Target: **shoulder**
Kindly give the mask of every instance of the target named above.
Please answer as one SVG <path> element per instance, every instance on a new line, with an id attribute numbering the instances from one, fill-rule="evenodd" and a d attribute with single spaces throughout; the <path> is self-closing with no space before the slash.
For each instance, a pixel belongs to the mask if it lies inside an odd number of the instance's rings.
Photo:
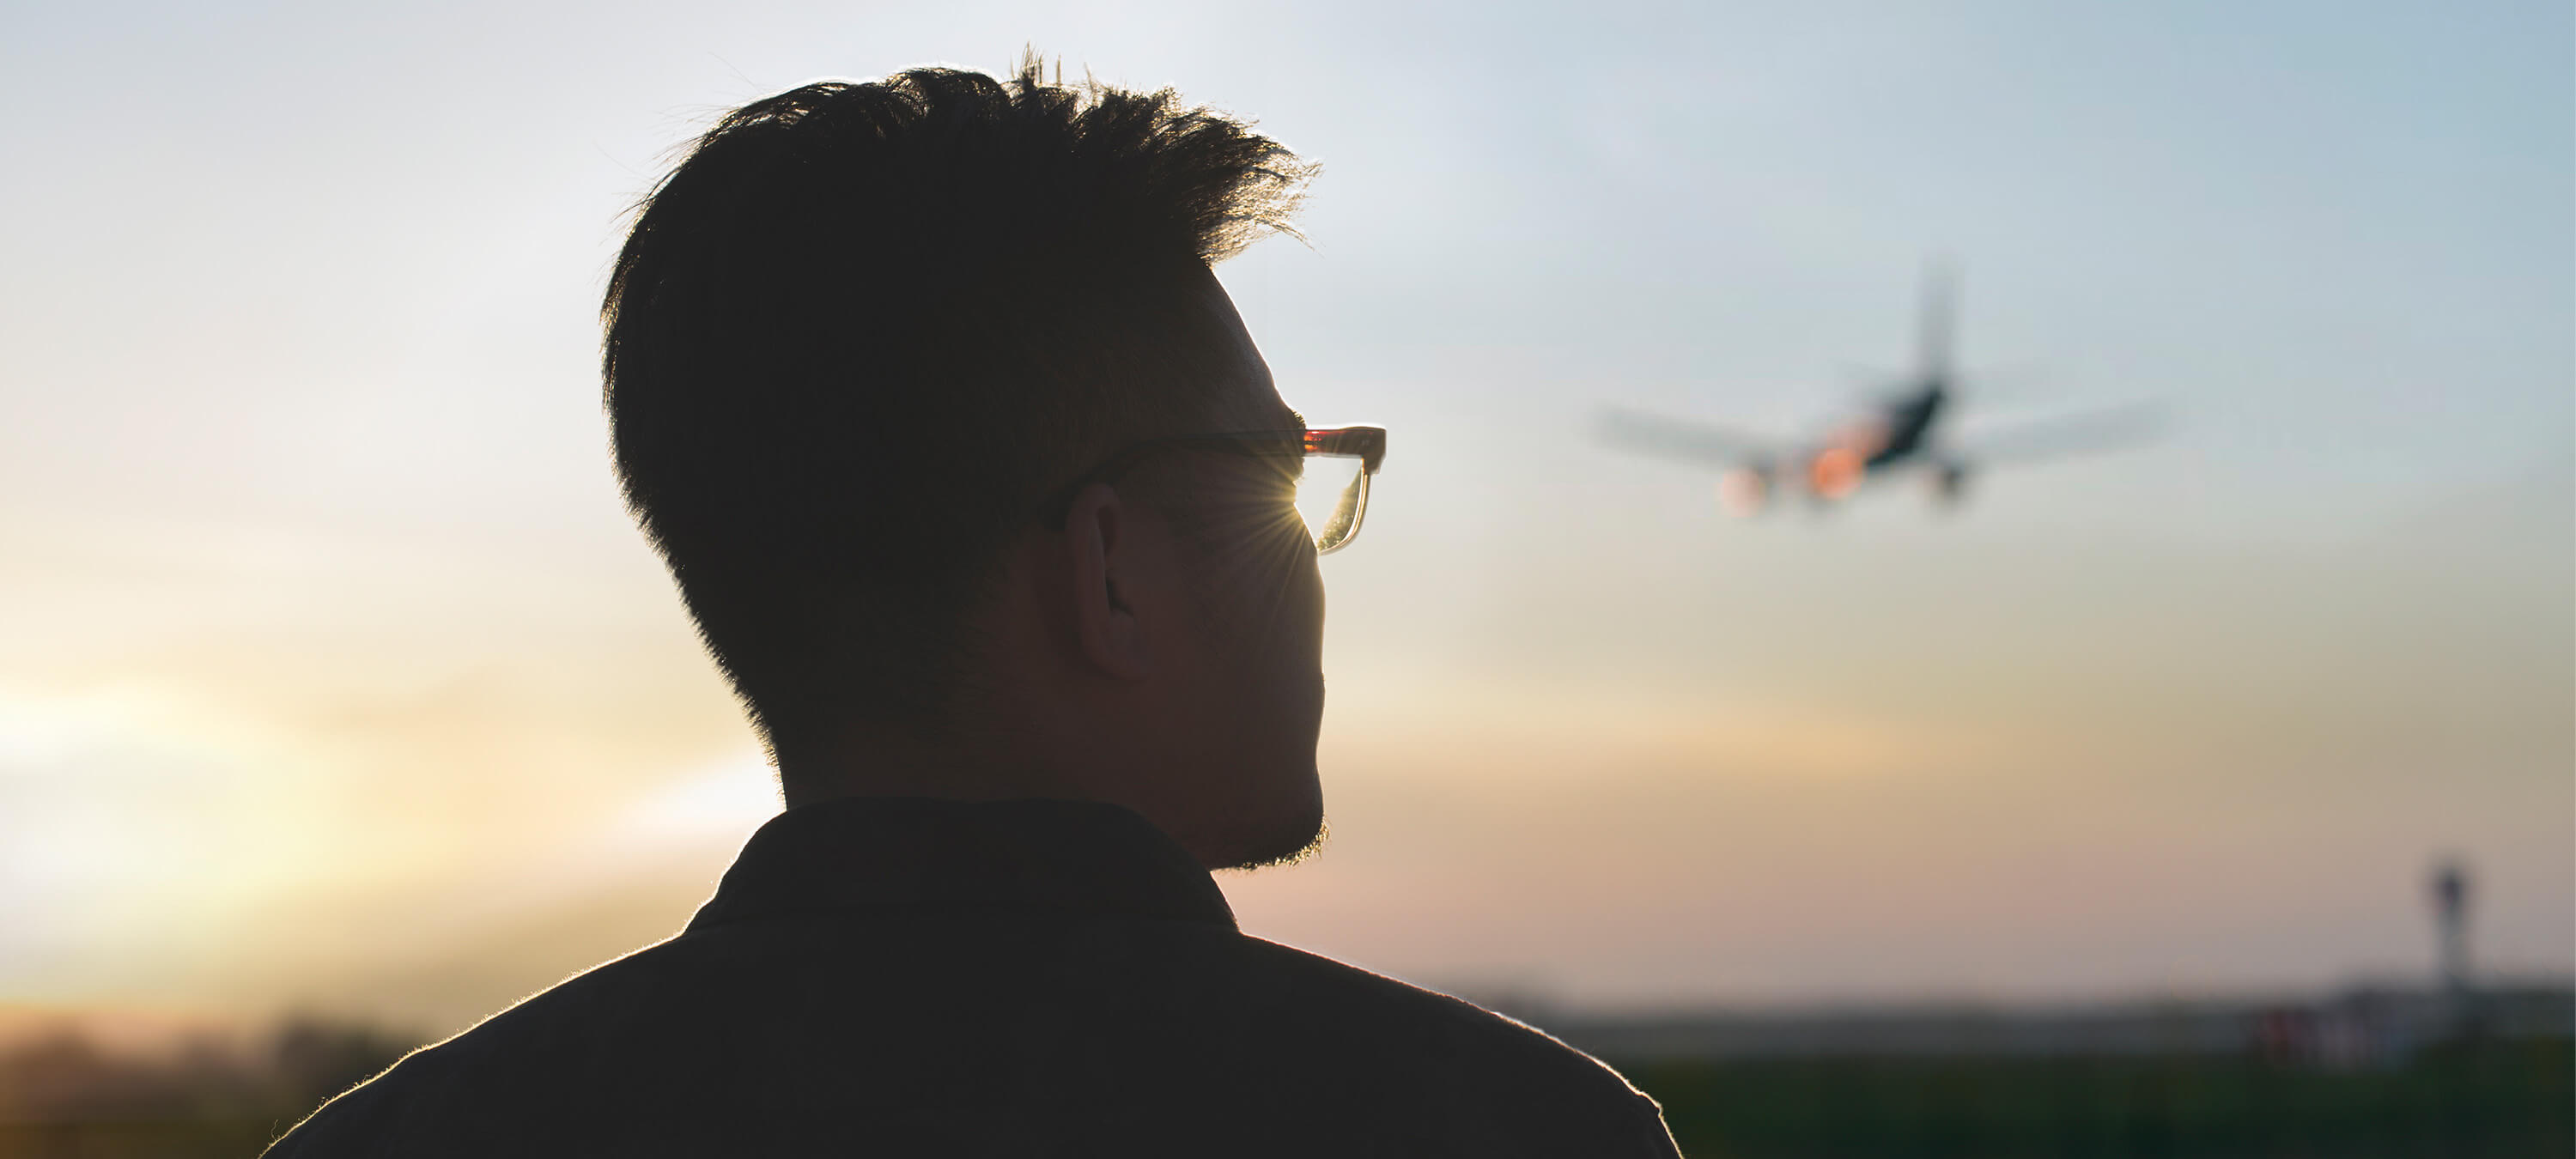
<path id="1" fill-rule="evenodd" d="M 1255 938 L 1239 939 L 1249 973 L 1265 977 L 1243 996 L 1254 1015 L 1283 1022 L 1306 1044 L 1292 1051 L 1384 1090 L 1404 1093 L 1404 1116 L 1438 1127 L 1451 1139 L 1480 1140 L 1485 1154 L 1542 1154 L 1569 1151 L 1603 1155 L 1672 1155 L 1673 1147 L 1656 1104 L 1607 1065 L 1535 1028 L 1462 1000 L 1324 957 Z"/>
<path id="2" fill-rule="evenodd" d="M 620 1022 L 635 1004 L 635 990 L 651 987 L 669 968 L 668 940 L 601 965 L 533 995 L 446 1040 L 413 1051 L 384 1072 L 323 1104 L 264 1151 L 262 1159 L 311 1159 L 365 1156 L 374 1159 L 436 1154 L 500 1153 L 499 1140 L 518 1137 L 569 1109 L 565 1083 L 530 1080 L 585 1069 L 581 1056 L 618 1051 L 617 1037 L 580 1033 L 580 1026 Z"/>
<path id="3" fill-rule="evenodd" d="M 380 1074 L 324 1103 L 264 1151 L 262 1159 L 347 1159 L 351 1157 L 390 1159 L 397 1156 L 456 1153 L 455 1130 L 473 1119 L 444 1113 L 457 1102 L 455 1089 L 461 1076 L 489 1070 L 474 1065 L 473 1056 L 488 1053 L 482 1031 L 496 1020 L 488 1020 L 476 1028 L 441 1043 L 416 1050 Z"/>
<path id="4" fill-rule="evenodd" d="M 400 1093 L 431 1067 L 417 1063 L 439 1048 L 430 1046 L 413 1052 L 381 1074 L 329 1100 L 264 1150 L 261 1159 L 315 1159 L 319 1157 L 388 1157 L 403 1153 L 395 1145 L 406 1134 L 402 1124 L 409 1103 Z"/>

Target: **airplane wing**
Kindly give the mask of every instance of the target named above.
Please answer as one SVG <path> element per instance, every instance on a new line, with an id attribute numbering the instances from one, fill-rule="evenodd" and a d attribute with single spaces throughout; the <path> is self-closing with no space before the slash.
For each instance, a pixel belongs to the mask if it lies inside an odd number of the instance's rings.
<path id="1" fill-rule="evenodd" d="M 1715 466 L 1770 463 L 1782 457 L 1785 449 L 1780 444 L 1701 423 L 1606 407 L 1600 414 L 1598 428 L 1601 438 L 1612 445 L 1651 455 Z"/>
<path id="2" fill-rule="evenodd" d="M 2033 420 L 1958 442 L 1956 450 L 1965 461 L 1981 465 L 1995 463 L 2018 464 L 2074 455 L 2122 449 L 2151 441 L 2171 427 L 2170 417 L 2163 405 L 2152 403 L 2135 404 Z"/>

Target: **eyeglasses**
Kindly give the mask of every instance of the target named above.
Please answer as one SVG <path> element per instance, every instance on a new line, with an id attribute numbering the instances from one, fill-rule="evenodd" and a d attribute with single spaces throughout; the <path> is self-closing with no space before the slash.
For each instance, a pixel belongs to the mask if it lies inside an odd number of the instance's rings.
<path id="1" fill-rule="evenodd" d="M 1112 482 L 1155 454 L 1176 451 L 1211 451 L 1238 454 L 1277 464 L 1295 486 L 1295 506 L 1319 555 L 1345 547 L 1357 534 L 1366 510 L 1371 477 L 1378 471 L 1384 455 L 1385 429 L 1369 425 L 1324 429 L 1296 429 L 1187 435 L 1144 441 L 1121 450 L 1064 488 L 1046 511 L 1050 523 L 1061 526 L 1076 495 L 1090 484 Z"/>

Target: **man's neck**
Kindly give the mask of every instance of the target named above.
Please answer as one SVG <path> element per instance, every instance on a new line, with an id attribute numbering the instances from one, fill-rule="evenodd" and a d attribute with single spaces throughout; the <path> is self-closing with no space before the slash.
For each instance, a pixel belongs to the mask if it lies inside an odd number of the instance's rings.
<path id="1" fill-rule="evenodd" d="M 841 797 L 912 797 L 967 801 L 990 801 L 1033 798 L 1089 799 L 1092 795 L 1042 762 L 1019 760 L 978 745 L 938 742 L 904 735 L 869 735 L 822 747 L 779 746 L 776 757 L 788 808 Z"/>

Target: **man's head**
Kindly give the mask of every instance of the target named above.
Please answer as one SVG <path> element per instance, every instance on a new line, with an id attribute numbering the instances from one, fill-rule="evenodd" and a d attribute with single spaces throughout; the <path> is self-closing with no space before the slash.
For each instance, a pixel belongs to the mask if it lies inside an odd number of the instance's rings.
<path id="1" fill-rule="evenodd" d="M 1275 459 L 1178 446 L 1097 472 L 1124 449 L 1174 436 L 1299 428 L 1210 267 L 1268 230 L 1284 230 L 1311 167 L 1235 120 L 1179 104 L 1175 94 L 1045 85 L 1033 58 L 1013 80 L 928 68 L 865 84 L 813 84 L 738 109 L 710 130 L 647 202 L 616 265 L 606 302 L 606 397 L 620 472 L 632 507 L 672 569 L 703 636 L 777 758 L 791 804 L 845 793 L 1087 797 L 1136 807 L 1212 866 L 1278 858 L 1305 846 L 1321 821 L 1312 754 L 1320 709 L 1321 586 Z"/>

